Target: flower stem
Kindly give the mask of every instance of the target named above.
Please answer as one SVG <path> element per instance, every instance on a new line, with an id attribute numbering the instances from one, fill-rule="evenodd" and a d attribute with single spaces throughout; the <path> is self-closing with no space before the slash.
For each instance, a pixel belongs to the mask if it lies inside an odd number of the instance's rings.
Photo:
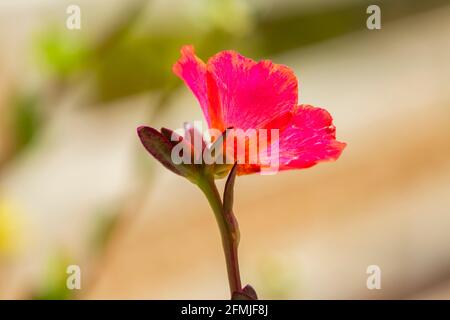
<path id="1" fill-rule="evenodd" d="M 220 231 L 222 240 L 222 244 L 225 256 L 229 283 L 231 297 L 236 292 L 241 292 L 242 290 L 239 267 L 238 258 L 239 230 L 237 222 L 232 212 L 225 212 L 220 195 L 214 181 L 213 176 L 205 175 L 197 184 L 206 196 L 211 207 L 215 215 Z"/>

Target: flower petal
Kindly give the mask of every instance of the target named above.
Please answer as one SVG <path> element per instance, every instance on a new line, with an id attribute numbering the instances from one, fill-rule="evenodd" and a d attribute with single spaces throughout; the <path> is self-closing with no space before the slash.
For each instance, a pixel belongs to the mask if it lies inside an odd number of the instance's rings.
<path id="1" fill-rule="evenodd" d="M 186 122 L 184 124 L 184 140 L 190 144 L 192 152 L 193 158 L 193 163 L 198 164 L 202 164 L 203 151 L 206 146 L 206 142 L 205 142 L 202 134 L 192 123 Z"/>
<path id="2" fill-rule="evenodd" d="M 292 122 L 286 129 L 280 132 L 279 141 L 279 158 L 280 170 L 294 169 L 311 167 L 319 162 L 326 161 L 335 160 L 339 157 L 346 145 L 346 144 L 335 139 L 335 128 L 332 122 L 332 117 L 326 110 L 306 105 L 300 105 L 293 113 Z"/>
<path id="3" fill-rule="evenodd" d="M 207 89 L 206 66 L 202 60 L 196 56 L 193 46 L 183 46 L 181 50 L 181 58 L 174 65 L 172 69 L 177 76 L 183 80 L 197 98 L 199 102 L 208 125 L 211 127 L 212 119 L 214 116 L 214 111 L 210 112 L 209 109 L 209 101 Z"/>
<path id="4" fill-rule="evenodd" d="M 294 108 L 297 104 L 298 94 L 297 80 L 292 70 L 285 66 L 275 64 L 267 60 L 256 62 L 233 51 L 223 51 L 211 58 L 207 64 L 208 92 L 210 103 L 217 105 L 214 109 L 220 109 L 224 124 L 220 130 L 231 126 L 238 129 L 256 129 L 265 127 L 274 119 Z"/>

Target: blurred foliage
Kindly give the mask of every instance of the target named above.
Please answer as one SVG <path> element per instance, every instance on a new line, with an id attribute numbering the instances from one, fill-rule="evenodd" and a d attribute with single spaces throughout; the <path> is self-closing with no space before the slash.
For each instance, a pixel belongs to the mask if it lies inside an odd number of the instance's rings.
<path id="1" fill-rule="evenodd" d="M 120 204 L 115 207 L 110 209 L 105 210 L 101 210 L 92 216 L 94 220 L 92 224 L 93 228 L 90 241 L 92 243 L 92 247 L 95 253 L 101 252 L 105 247 L 113 234 L 118 223 L 120 216 Z"/>
<path id="2" fill-rule="evenodd" d="M 41 127 L 42 123 L 42 116 L 39 109 L 39 96 L 35 94 L 19 94 L 14 97 L 12 103 L 12 122 L 13 134 L 15 141 L 15 153 L 17 153 L 32 143 L 34 139 Z"/>
<path id="3" fill-rule="evenodd" d="M 233 0 L 223 1 L 203 1 L 204 6 L 197 13 L 200 17 L 183 17 L 185 25 L 170 22 L 166 27 L 160 27 L 148 26 L 143 30 L 138 26 L 147 2 L 142 1 L 133 6 L 126 12 L 122 12 L 122 18 L 106 33 L 102 39 L 96 41 L 94 45 L 88 46 L 81 35 L 68 34 L 67 30 L 62 29 L 58 32 L 53 26 L 38 36 L 35 47 L 38 59 L 50 75 L 55 76 L 60 83 L 67 83 L 70 78 L 79 73 L 94 74 L 96 91 L 100 101 L 109 101 L 145 91 L 154 90 L 160 90 L 164 93 L 169 93 L 180 84 L 171 72 L 171 67 L 178 57 L 181 46 L 188 43 L 195 43 L 197 50 L 200 54 L 211 55 L 219 50 L 236 45 L 241 33 L 245 32 L 251 19 L 247 17 L 240 1 Z M 196 19 L 201 19 L 201 24 L 195 23 Z"/>
<path id="4" fill-rule="evenodd" d="M 35 44 L 38 61 L 45 67 L 47 72 L 51 75 L 61 79 L 68 77 L 81 69 L 87 58 L 88 48 L 84 38 L 77 33 L 72 33 L 68 37 L 68 33 L 63 30 L 53 25 L 49 27 L 43 32 L 38 34 Z"/>
<path id="5" fill-rule="evenodd" d="M 145 37 L 128 38 L 117 44 L 114 50 L 104 56 L 103 60 L 96 65 L 95 69 L 98 93 L 101 100 L 110 100 L 137 93 L 144 91 L 161 89 L 164 90 L 170 90 L 175 84 L 174 77 L 171 77 L 170 68 L 168 68 L 172 61 L 176 60 L 179 37 L 176 36 L 170 35 L 157 35 Z"/>
<path id="6" fill-rule="evenodd" d="M 3 125 L 1 129 L 2 139 L 7 142 L 1 143 L 0 158 L 0 170 L 26 148 L 31 145 L 42 128 L 44 117 L 40 108 L 40 95 L 28 92 L 24 93 L 20 92 L 14 92 L 11 97 L 7 101 L 8 107 L 3 114 Z"/>
<path id="7" fill-rule="evenodd" d="M 426 10 L 432 9 L 449 3 L 445 0 L 431 0 L 427 1 L 413 0 L 379 1 L 363 0 L 361 1 L 349 1 L 338 5 L 318 6 L 316 10 L 287 10 L 283 15 L 258 15 L 257 21 L 256 34 L 259 40 L 260 48 L 260 52 L 264 55 L 272 55 L 294 49 L 299 48 L 365 28 L 367 17 L 366 10 L 369 5 L 376 4 L 380 6 L 381 10 L 382 22 L 383 28 L 386 28 L 386 24 L 397 19 Z"/>
<path id="8" fill-rule="evenodd" d="M 42 127 L 44 117 L 40 109 L 40 95 L 28 92 L 19 92 L 16 89 L 6 101 L 8 107 L 4 111 L 2 120 L 0 148 L 0 170 L 26 148 L 32 144 Z"/>
<path id="9" fill-rule="evenodd" d="M 66 284 L 69 274 L 67 274 L 67 268 L 71 263 L 67 255 L 61 251 L 60 252 L 51 257 L 48 261 L 42 277 L 40 285 L 32 296 L 33 299 L 38 300 L 61 300 L 70 299 L 76 291 L 68 289 Z"/>
<path id="10" fill-rule="evenodd" d="M 41 61 L 47 66 L 48 72 L 54 75 L 63 83 L 71 76 L 79 72 L 94 73 L 97 96 L 103 102 L 150 90 L 160 90 L 165 98 L 181 83 L 171 74 L 171 66 L 179 56 L 179 50 L 183 44 L 194 44 L 199 55 L 205 59 L 220 50 L 232 48 L 254 57 L 265 57 L 308 45 L 361 29 L 365 28 L 367 16 L 366 9 L 373 1 L 351 1 L 337 5 L 318 6 L 316 10 L 302 10 L 300 4 L 292 10 L 278 11 L 275 15 L 252 8 L 244 1 L 234 0 L 202 0 L 195 3 L 194 15 L 187 13 L 181 17 L 176 16 L 160 25 L 151 25 L 141 29 L 140 24 L 145 17 L 147 5 L 152 1 L 141 1 L 136 3 L 127 11 L 121 12 L 121 17 L 102 39 L 95 41 L 95 45 L 88 45 L 84 38 L 53 28 L 39 37 L 36 48 Z M 377 1 L 382 8 L 383 24 L 392 20 L 446 3 L 442 0 L 418 1 L 405 0 L 385 1 Z"/>

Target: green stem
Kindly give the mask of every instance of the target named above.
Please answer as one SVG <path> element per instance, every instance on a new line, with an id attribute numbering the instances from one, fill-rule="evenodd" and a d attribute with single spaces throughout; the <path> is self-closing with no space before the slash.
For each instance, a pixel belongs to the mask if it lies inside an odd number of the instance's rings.
<path id="1" fill-rule="evenodd" d="M 235 218 L 232 212 L 228 213 L 224 212 L 221 198 L 214 181 L 213 176 L 205 175 L 203 179 L 200 179 L 197 184 L 206 196 L 211 207 L 215 215 L 221 234 L 223 248 L 225 255 L 228 277 L 231 296 L 233 296 L 233 293 L 242 291 L 238 259 L 239 229 Z"/>

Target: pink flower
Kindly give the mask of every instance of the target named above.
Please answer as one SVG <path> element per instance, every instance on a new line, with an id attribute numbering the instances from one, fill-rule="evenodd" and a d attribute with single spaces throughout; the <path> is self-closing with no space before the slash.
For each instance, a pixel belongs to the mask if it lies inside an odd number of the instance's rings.
<path id="1" fill-rule="evenodd" d="M 279 129 L 279 170 L 283 170 L 307 168 L 323 161 L 337 160 L 346 144 L 335 139 L 335 128 L 332 122 L 332 117 L 326 110 L 307 105 L 298 105 L 298 88 L 297 79 L 292 70 L 285 66 L 275 64 L 268 60 L 256 62 L 233 51 L 223 51 L 216 54 L 205 63 L 195 55 L 193 46 L 184 46 L 181 50 L 181 57 L 173 67 L 174 73 L 182 79 L 191 90 L 198 100 L 209 127 L 222 131 L 230 127 L 243 130 L 252 129 Z M 240 164 L 238 168 L 238 174 L 247 174 L 260 171 L 261 165 L 252 165 Z"/>
<path id="2" fill-rule="evenodd" d="M 282 170 L 308 168 L 322 161 L 336 160 L 340 155 L 347 144 L 336 140 L 332 118 L 326 110 L 306 105 L 298 105 L 298 81 L 290 68 L 275 64 L 267 60 L 257 62 L 244 57 L 233 51 L 223 51 L 210 58 L 206 64 L 196 56 L 192 46 L 186 46 L 181 49 L 182 56 L 173 67 L 173 71 L 185 82 L 197 98 L 210 129 L 215 129 L 211 143 L 207 143 L 193 125 L 186 125 L 182 135 L 166 128 L 159 130 L 146 126 L 139 127 L 137 131 L 142 143 L 149 153 L 168 169 L 197 185 L 205 195 L 215 215 L 221 234 L 225 256 L 231 299 L 257 299 L 257 294 L 251 285 L 242 286 L 238 261 L 239 228 L 233 210 L 234 186 L 236 174 L 248 174 L 265 170 L 269 161 L 272 169 L 273 154 L 277 155 L 275 171 Z M 222 198 L 214 180 L 228 175 Z M 244 139 L 235 139 L 237 130 L 244 133 Z M 202 157 L 213 161 L 201 161 Z M 227 161 L 223 164 L 223 155 Z M 228 157 L 230 149 L 232 156 Z"/>

